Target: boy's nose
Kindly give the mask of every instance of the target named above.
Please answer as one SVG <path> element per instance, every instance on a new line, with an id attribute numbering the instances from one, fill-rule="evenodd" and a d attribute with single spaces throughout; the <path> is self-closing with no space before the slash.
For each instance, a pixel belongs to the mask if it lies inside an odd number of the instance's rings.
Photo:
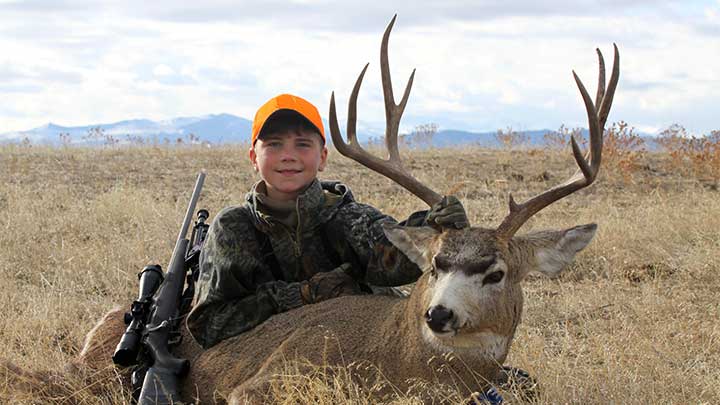
<path id="1" fill-rule="evenodd" d="M 295 160 L 296 158 L 295 154 L 293 153 L 292 148 L 284 147 L 282 150 L 281 155 L 281 159 L 284 161 Z"/>

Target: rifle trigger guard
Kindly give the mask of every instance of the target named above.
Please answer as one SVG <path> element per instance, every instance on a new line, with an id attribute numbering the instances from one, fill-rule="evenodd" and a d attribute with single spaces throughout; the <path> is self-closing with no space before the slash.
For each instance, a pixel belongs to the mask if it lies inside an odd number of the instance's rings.
<path id="1" fill-rule="evenodd" d="M 146 332 L 151 332 L 158 331 L 164 329 L 169 328 L 170 325 L 168 321 L 166 320 L 164 321 L 162 321 L 159 325 L 155 326 L 147 326 Z"/>

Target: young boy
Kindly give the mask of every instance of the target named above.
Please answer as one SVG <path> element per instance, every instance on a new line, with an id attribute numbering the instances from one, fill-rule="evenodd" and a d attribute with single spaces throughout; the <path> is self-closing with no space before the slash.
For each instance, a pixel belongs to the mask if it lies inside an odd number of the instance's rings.
<path id="1" fill-rule="evenodd" d="M 398 286 L 416 281 L 422 272 L 386 239 L 381 224 L 396 221 L 370 206 L 355 202 L 349 189 L 342 183 L 319 181 L 316 173 L 324 170 L 328 155 L 322 121 L 316 107 L 300 97 L 283 94 L 270 100 L 259 109 L 254 119 L 249 157 L 261 178 L 248 193 L 244 204 L 223 209 L 213 220 L 201 255 L 201 266 L 194 306 L 187 319 L 188 329 L 201 346 L 208 348 L 222 340 L 253 328 L 274 314 L 343 295 L 372 293 L 370 286 Z M 403 226 L 424 226 L 429 221 L 438 226 L 467 227 L 465 211 L 457 199 L 449 198 L 431 210 L 413 213 Z"/>

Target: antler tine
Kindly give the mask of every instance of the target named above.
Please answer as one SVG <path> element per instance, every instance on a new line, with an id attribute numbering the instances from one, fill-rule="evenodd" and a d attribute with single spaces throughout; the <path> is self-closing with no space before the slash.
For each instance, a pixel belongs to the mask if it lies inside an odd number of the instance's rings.
<path id="1" fill-rule="evenodd" d="M 357 79 L 352 91 L 348 106 L 347 133 L 348 141 L 359 146 L 356 135 L 357 109 L 357 100 L 362 81 L 369 65 L 367 62 Z"/>
<path id="2" fill-rule="evenodd" d="M 605 93 L 605 66 L 604 59 L 601 52 L 599 48 L 595 48 L 598 56 L 599 68 L 598 85 L 595 102 L 595 106 L 600 106 Z"/>
<path id="3" fill-rule="evenodd" d="M 599 122 L 596 109 L 589 95 L 582 82 L 573 70 L 573 75 L 584 102 L 588 117 L 588 128 L 590 135 L 589 149 L 589 154 L 591 160 L 590 165 L 592 172 L 590 177 L 586 176 L 584 177 L 591 179 L 590 181 L 594 180 L 600 165 L 603 140 L 603 129 L 599 127 Z M 574 153 L 576 161 L 582 170 L 583 166 L 580 160 L 585 161 L 580 153 Z M 574 137 L 570 138 L 574 141 Z"/>
<path id="4" fill-rule="evenodd" d="M 345 143 L 340 132 L 337 118 L 334 95 L 334 92 L 332 92 L 329 112 L 331 136 L 336 149 L 342 154 L 349 157 L 364 152 L 357 141 L 356 132 L 357 110 L 357 99 L 364 75 L 370 63 L 367 63 L 359 75 L 353 88 L 348 105 L 347 134 L 348 143 Z"/>
<path id="5" fill-rule="evenodd" d="M 579 167 L 578 171 L 565 182 L 546 191 L 521 204 L 517 204 L 511 195 L 509 203 L 509 213 L 497 229 L 496 234 L 501 241 L 508 241 L 527 220 L 535 214 L 552 203 L 589 185 L 595 180 L 600 168 L 602 153 L 604 125 L 610 110 L 619 77 L 619 52 L 614 44 L 615 51 L 612 74 L 607 89 L 605 89 L 604 72 L 604 63 L 601 52 L 598 50 L 600 68 L 597 101 L 600 108 L 598 112 L 582 82 L 573 71 L 573 75 L 586 107 L 590 137 L 588 157 L 590 162 L 584 157 L 575 139 L 571 135 L 571 143 L 575 160 Z"/>
<path id="6" fill-rule="evenodd" d="M 613 44 L 614 52 L 613 68 L 607 91 L 602 101 L 599 105 L 599 119 L 601 128 L 604 128 L 612 104 L 614 93 L 618 83 L 619 77 L 619 52 L 616 44 Z"/>
<path id="7" fill-rule="evenodd" d="M 414 78 L 415 68 L 411 74 L 402 97 L 400 104 L 395 104 L 394 96 L 389 66 L 388 49 L 389 37 L 397 15 L 395 15 L 387 26 L 382 39 L 380 56 L 381 58 L 381 74 L 385 107 L 386 119 L 386 137 L 385 141 L 389 156 L 390 161 L 400 161 L 398 141 L 399 124 L 407 102 Z"/>
<path id="8" fill-rule="evenodd" d="M 406 171 L 402 165 L 398 149 L 397 139 L 400 119 L 408 99 L 414 75 L 413 71 L 400 104 L 395 106 L 391 85 L 388 65 L 387 46 L 389 34 L 396 17 L 395 15 L 386 29 L 381 46 L 381 68 L 386 110 L 386 137 L 385 141 L 389 155 L 388 160 L 381 159 L 365 151 L 360 145 L 356 136 L 357 106 L 357 100 L 361 84 L 368 65 L 364 67 L 355 84 L 349 102 L 348 111 L 347 134 L 348 142 L 346 143 L 342 138 L 338 123 L 335 104 L 334 91 L 331 96 L 329 116 L 331 137 L 338 152 L 389 178 L 431 206 L 441 201 L 442 196 L 421 183 Z"/>

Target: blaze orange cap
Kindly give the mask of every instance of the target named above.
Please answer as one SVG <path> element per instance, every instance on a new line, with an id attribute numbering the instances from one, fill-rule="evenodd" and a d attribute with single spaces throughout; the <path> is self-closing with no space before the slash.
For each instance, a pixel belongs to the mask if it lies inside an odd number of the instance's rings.
<path id="1" fill-rule="evenodd" d="M 269 118 L 276 112 L 282 110 L 290 110 L 296 112 L 308 120 L 315 127 L 325 143 L 325 137 L 323 124 L 319 113 L 316 107 L 308 101 L 300 97 L 288 94 L 281 94 L 271 99 L 259 108 L 253 120 L 251 141 L 253 146 L 254 145 L 263 127 Z"/>

